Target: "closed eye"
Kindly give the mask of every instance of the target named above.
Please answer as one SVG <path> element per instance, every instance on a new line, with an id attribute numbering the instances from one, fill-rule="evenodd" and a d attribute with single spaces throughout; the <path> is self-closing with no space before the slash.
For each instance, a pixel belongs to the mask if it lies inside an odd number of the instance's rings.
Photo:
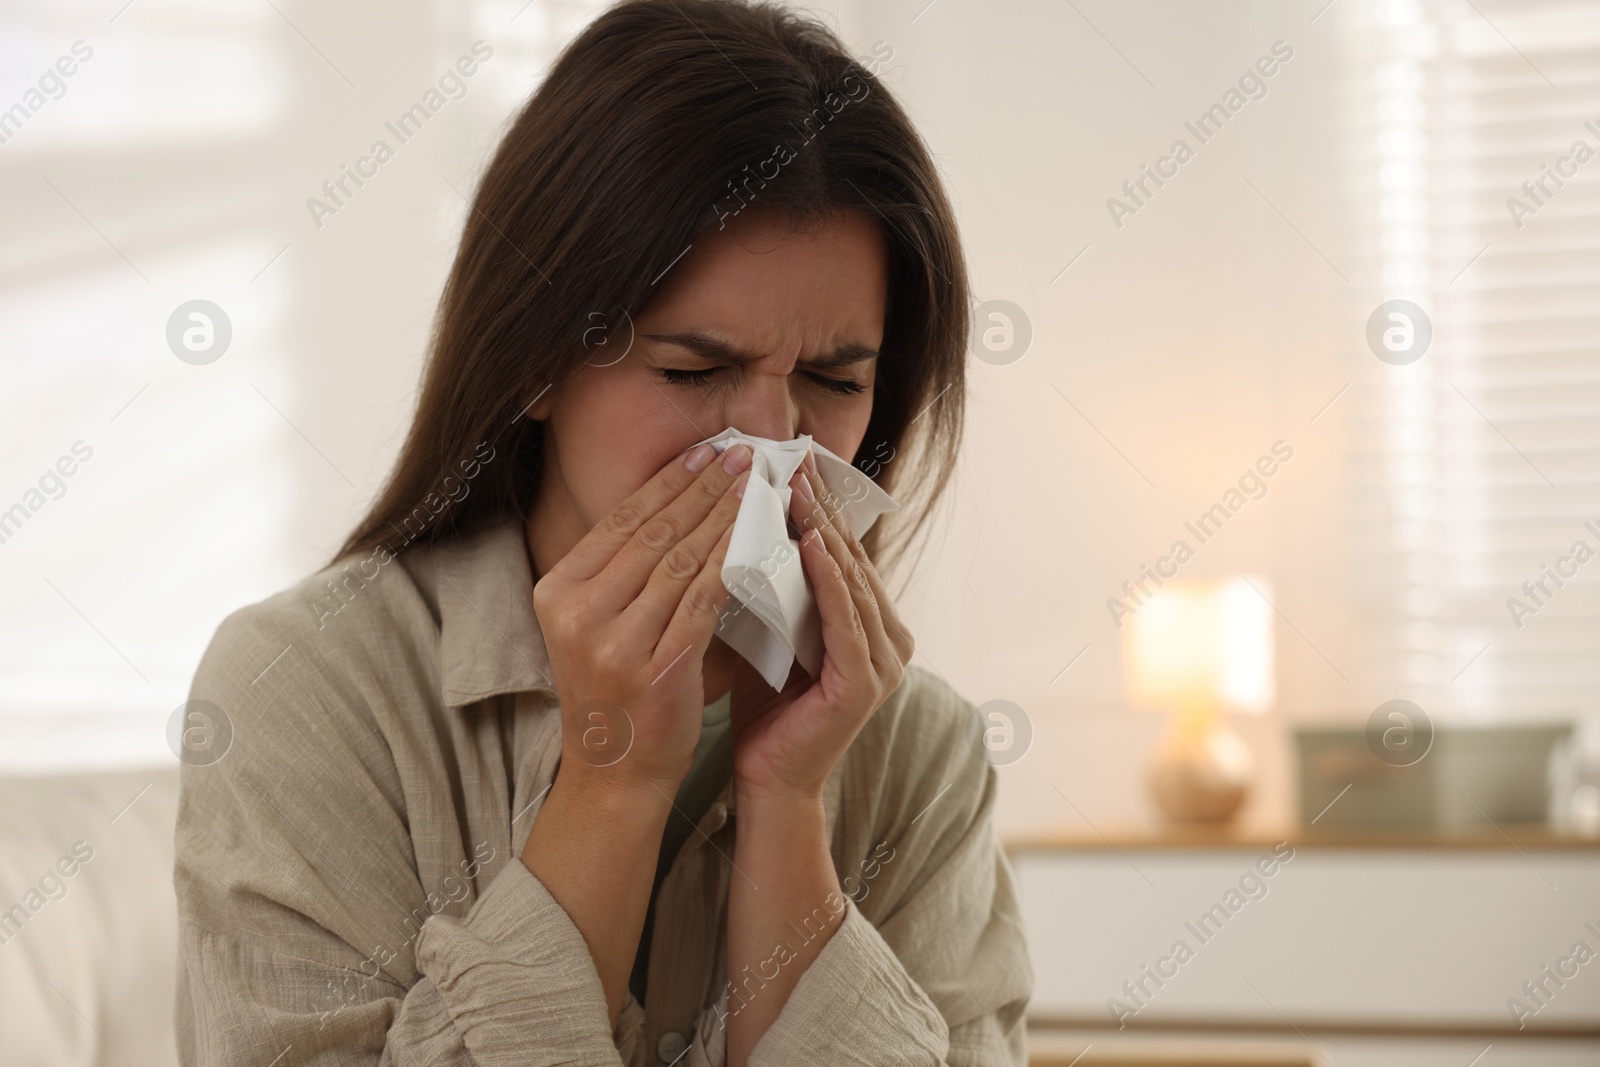
<path id="1" fill-rule="evenodd" d="M 687 370 L 661 367 L 660 372 L 664 380 L 669 383 L 690 386 L 711 384 L 713 376 L 720 371 L 728 368 L 717 367 L 697 370 Z M 839 395 L 854 395 L 864 392 L 866 387 L 853 380 L 832 378 L 826 375 L 805 372 L 804 376 L 819 387 Z"/>
<path id="2" fill-rule="evenodd" d="M 661 373 L 665 381 L 675 384 L 692 385 L 707 384 L 712 376 L 718 368 L 713 368 L 701 370 L 686 370 L 667 368 L 661 368 Z"/>
<path id="3" fill-rule="evenodd" d="M 842 395 L 854 395 L 864 392 L 866 387 L 853 380 L 833 378 L 829 376 L 811 373 L 807 372 L 806 376 L 826 390 Z"/>

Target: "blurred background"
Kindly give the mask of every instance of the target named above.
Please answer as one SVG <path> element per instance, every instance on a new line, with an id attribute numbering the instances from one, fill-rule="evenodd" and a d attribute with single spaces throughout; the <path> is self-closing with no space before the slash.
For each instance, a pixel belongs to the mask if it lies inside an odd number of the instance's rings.
<path id="1" fill-rule="evenodd" d="M 1571 0 L 1296 0 L 1292 2 L 841 0 L 810 6 L 862 60 L 886 54 L 878 79 L 910 112 L 939 162 L 966 240 L 976 297 L 967 440 L 938 537 L 901 597 L 924 665 L 974 701 L 978 753 L 1001 768 L 997 825 L 1019 870 L 1035 960 L 1037 1063 L 1600 1063 L 1600 899 L 1600 235 L 1600 3 Z M 9 0 L 0 19 L 0 821 L 0 1028 L 23 1036 L 3 1062 L 170 1063 L 172 719 L 217 622 L 322 566 L 379 486 L 408 426 L 429 324 L 478 175 L 511 115 L 601 3 L 536 0 L 311 4 L 295 0 Z M 476 69 L 402 145 L 386 129 L 465 55 Z M 382 138 L 396 150 L 337 207 L 324 190 Z M 96 855 L 37 909 L 31 887 L 81 839 Z M 1218 900 L 1230 918 L 1214 949 L 1184 927 Z M 1226 892 L 1287 849 L 1260 896 Z M 1161 964 L 1181 938 L 1196 958 Z"/>

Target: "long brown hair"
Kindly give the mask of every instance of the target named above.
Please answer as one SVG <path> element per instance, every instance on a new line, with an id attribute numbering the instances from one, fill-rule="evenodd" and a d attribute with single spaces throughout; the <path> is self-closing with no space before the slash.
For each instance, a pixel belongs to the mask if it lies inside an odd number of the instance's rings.
<path id="1" fill-rule="evenodd" d="M 926 541 L 927 521 L 948 484 L 961 435 L 970 293 L 954 217 L 929 154 L 903 110 L 875 77 L 889 47 L 880 41 L 864 63 L 851 57 L 828 27 L 775 5 L 737 0 L 625 0 L 598 16 L 567 46 L 507 132 L 478 187 L 439 307 L 414 422 L 386 486 L 335 558 L 463 534 L 510 516 L 525 517 L 535 498 L 545 427 L 524 412 L 546 390 L 596 360 L 596 339 L 619 339 L 696 235 L 744 207 L 780 211 L 798 226 L 819 225 L 840 210 L 857 210 L 878 221 L 889 252 L 889 293 L 872 415 L 854 463 L 903 504 L 872 529 L 863 543 L 881 569 L 902 557 L 911 541 Z"/>

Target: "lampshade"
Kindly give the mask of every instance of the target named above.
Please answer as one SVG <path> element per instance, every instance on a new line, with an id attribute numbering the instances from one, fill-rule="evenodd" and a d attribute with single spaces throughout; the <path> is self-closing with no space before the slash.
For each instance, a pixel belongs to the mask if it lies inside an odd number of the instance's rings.
<path id="1" fill-rule="evenodd" d="M 1274 696 L 1272 608 L 1266 597 L 1271 593 L 1263 580 L 1239 578 L 1214 581 L 1170 580 L 1125 621 L 1124 640 L 1126 683 L 1130 699 L 1149 710 L 1170 710 L 1175 707 L 1214 708 L 1257 714 L 1266 711 Z"/>

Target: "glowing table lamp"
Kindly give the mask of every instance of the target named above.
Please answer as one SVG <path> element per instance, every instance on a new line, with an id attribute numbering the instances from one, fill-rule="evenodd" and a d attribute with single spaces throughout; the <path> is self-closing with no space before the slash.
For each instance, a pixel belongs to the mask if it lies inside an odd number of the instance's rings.
<path id="1" fill-rule="evenodd" d="M 1229 725 L 1225 712 L 1264 713 L 1274 697 L 1272 611 L 1263 580 L 1238 578 L 1219 581 L 1168 581 L 1128 619 L 1123 633 L 1127 692 L 1135 705 L 1167 711 L 1169 722 L 1150 765 L 1149 784 L 1156 803 L 1170 820 L 1181 822 L 1224 822 L 1240 809 L 1248 793 L 1255 764 L 1247 747 Z"/>

